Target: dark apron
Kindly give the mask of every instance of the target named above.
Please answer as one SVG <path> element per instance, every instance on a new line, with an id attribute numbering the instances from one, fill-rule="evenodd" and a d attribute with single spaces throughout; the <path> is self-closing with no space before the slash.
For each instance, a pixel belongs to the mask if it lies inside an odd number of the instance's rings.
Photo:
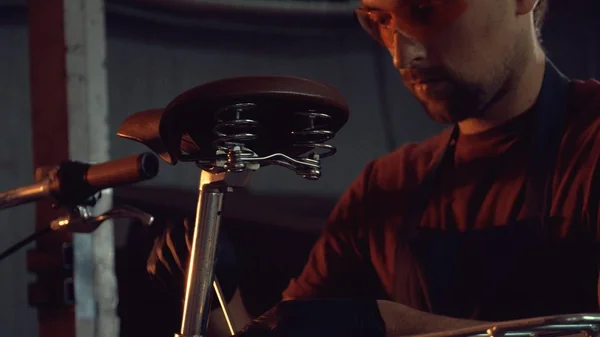
<path id="1" fill-rule="evenodd" d="M 569 80 L 547 61 L 541 92 L 532 112 L 536 114 L 530 163 L 527 172 L 523 201 L 528 214 L 524 220 L 511 219 L 509 224 L 465 231 L 429 229 L 420 228 L 421 219 L 432 194 L 439 183 L 443 166 L 452 165 L 459 131 L 455 126 L 445 149 L 421 184 L 419 193 L 399 237 L 396 260 L 394 300 L 420 310 L 455 317 L 484 320 L 505 320 L 548 315 L 581 312 L 593 312 L 598 310 L 597 283 L 598 271 L 592 234 L 577 230 L 570 231 L 566 237 L 558 233 L 561 217 L 550 217 L 551 185 L 558 149 L 563 135 Z"/>

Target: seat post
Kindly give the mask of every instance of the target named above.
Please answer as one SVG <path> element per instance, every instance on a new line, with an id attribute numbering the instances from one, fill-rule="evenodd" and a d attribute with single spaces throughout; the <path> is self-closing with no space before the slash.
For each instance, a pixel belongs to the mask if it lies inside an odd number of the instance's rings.
<path id="1" fill-rule="evenodd" d="M 211 305 L 212 296 L 211 287 L 213 287 L 219 296 L 220 288 L 214 277 L 214 264 L 216 256 L 218 237 L 221 221 L 221 213 L 224 194 L 233 190 L 233 187 L 243 187 L 249 180 L 249 171 L 238 173 L 223 172 L 217 174 L 202 170 L 200 177 L 199 190 L 189 263 L 187 271 L 185 294 L 180 334 L 175 334 L 175 337 L 205 337 L 207 329 Z M 228 322 L 231 322 L 225 303 L 221 303 L 222 308 Z"/>

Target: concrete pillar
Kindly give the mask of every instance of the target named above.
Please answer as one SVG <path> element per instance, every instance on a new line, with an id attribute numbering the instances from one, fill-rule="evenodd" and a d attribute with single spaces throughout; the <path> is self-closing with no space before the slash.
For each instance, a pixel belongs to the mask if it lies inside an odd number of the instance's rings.
<path id="1" fill-rule="evenodd" d="M 108 105 L 106 63 L 105 13 L 103 0 L 29 0 L 29 24 L 32 124 L 34 135 L 34 166 L 54 165 L 67 158 L 88 162 L 101 162 L 109 160 Z M 50 272 L 38 273 L 38 280 L 34 287 L 38 296 L 34 303 L 39 302 L 40 293 L 62 292 L 61 283 L 68 285 L 72 280 L 74 297 L 74 307 L 53 300 L 51 305 L 39 303 L 38 312 L 40 327 L 40 337 L 53 336 L 72 337 L 118 337 L 118 319 L 116 315 L 117 291 L 114 263 L 114 239 L 112 222 L 105 222 L 94 234 L 79 234 L 75 235 L 57 234 L 38 242 L 37 248 L 50 256 L 60 256 L 62 244 L 73 242 L 73 269 L 72 278 L 54 275 Z M 44 227 L 59 214 L 49 208 L 47 203 L 39 203 L 36 213 L 36 228 Z M 113 196 L 106 192 L 94 212 L 101 212 L 111 207 Z"/>

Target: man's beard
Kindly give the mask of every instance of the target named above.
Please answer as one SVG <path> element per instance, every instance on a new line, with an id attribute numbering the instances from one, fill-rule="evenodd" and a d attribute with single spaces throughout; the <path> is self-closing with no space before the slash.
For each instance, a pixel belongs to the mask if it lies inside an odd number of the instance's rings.
<path id="1" fill-rule="evenodd" d="M 445 83 L 443 90 L 437 91 L 430 95 L 417 93 L 413 88 L 409 88 L 423 107 L 428 116 L 434 121 L 441 124 L 454 124 L 470 118 L 476 118 L 482 116 L 486 107 L 484 90 L 479 86 L 451 80 Z"/>
<path id="2" fill-rule="evenodd" d="M 503 98 L 510 90 L 511 83 L 514 79 L 515 72 L 507 69 L 513 69 L 503 64 L 501 70 L 491 71 L 490 74 L 494 74 L 493 79 L 485 84 L 465 81 L 460 79 L 454 74 L 443 68 L 413 70 L 401 72 L 407 88 L 412 92 L 423 107 L 428 116 L 435 122 L 443 124 L 455 124 L 467 119 L 484 117 L 489 108 Z M 437 78 L 443 78 L 443 85 L 433 83 L 431 90 L 416 90 L 417 86 L 409 84 L 416 79 L 423 78 Z"/>

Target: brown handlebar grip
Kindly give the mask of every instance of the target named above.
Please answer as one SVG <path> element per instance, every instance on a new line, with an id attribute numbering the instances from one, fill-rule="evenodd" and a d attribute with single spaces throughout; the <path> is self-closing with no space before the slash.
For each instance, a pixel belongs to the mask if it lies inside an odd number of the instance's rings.
<path id="1" fill-rule="evenodd" d="M 99 164 L 91 165 L 87 170 L 85 178 L 86 182 L 94 188 L 100 190 L 117 186 L 135 183 L 154 178 L 158 174 L 159 168 L 159 162 L 157 157 L 153 153 L 147 152 L 141 154 L 127 157 Z"/>

